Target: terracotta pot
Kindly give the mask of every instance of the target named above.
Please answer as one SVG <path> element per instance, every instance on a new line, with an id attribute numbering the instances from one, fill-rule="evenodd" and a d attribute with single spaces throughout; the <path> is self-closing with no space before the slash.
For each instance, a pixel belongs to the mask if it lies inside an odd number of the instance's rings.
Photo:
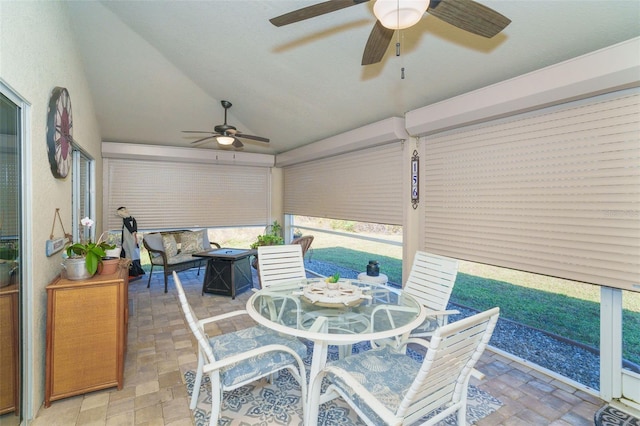
<path id="1" fill-rule="evenodd" d="M 108 275 L 113 274 L 117 271 L 120 260 L 120 257 L 109 257 L 102 259 L 98 266 L 98 274 L 103 275 Z"/>

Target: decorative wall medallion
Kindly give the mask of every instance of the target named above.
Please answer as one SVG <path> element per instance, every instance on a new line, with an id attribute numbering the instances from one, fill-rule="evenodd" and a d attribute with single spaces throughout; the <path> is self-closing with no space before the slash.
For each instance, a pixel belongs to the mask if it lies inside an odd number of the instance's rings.
<path id="1" fill-rule="evenodd" d="M 73 139 L 72 135 L 73 129 L 72 111 L 70 98 L 66 88 L 59 87 L 55 87 L 51 96 L 48 109 L 47 126 L 47 130 L 46 134 L 48 155 L 52 174 L 57 178 L 64 178 L 68 175 L 71 165 L 71 155 Z"/>

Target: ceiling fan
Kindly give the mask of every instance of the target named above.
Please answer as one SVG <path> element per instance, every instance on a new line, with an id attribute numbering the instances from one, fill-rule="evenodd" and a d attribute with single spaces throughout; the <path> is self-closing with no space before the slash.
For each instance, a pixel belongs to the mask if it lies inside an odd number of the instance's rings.
<path id="1" fill-rule="evenodd" d="M 242 138 L 267 143 L 269 143 L 269 139 L 264 137 L 249 135 L 240 132 L 233 126 L 227 124 L 227 110 L 232 106 L 231 102 L 222 99 L 221 104 L 225 111 L 224 116 L 224 124 L 214 126 L 214 132 L 206 131 L 183 131 L 183 133 L 198 133 L 211 134 L 195 141 L 191 142 L 192 145 L 199 145 L 208 142 L 209 140 L 214 139 L 221 145 L 232 145 L 236 148 L 241 148 L 245 145 L 237 138 Z"/>
<path id="2" fill-rule="evenodd" d="M 376 0 L 373 9 L 377 19 L 366 44 L 362 59 L 362 65 L 374 64 L 381 61 L 396 30 L 407 28 L 417 23 L 426 12 L 448 23 L 466 31 L 488 38 L 495 36 L 509 24 L 511 20 L 490 8 L 471 0 Z M 330 0 L 296 10 L 271 19 L 272 24 L 279 27 L 339 10 L 362 3 L 370 0 Z"/>

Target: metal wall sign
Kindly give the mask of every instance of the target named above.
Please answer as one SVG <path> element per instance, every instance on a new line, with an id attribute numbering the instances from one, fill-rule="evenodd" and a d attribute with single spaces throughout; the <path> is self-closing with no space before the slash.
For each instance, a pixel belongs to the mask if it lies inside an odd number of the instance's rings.
<path id="1" fill-rule="evenodd" d="M 418 151 L 414 149 L 411 161 L 411 200 L 413 209 L 417 209 L 419 201 L 419 160 Z"/>

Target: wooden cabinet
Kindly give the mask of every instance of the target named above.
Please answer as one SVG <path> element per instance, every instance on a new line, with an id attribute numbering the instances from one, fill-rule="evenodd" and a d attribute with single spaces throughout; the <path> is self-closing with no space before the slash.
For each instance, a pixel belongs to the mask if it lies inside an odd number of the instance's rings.
<path id="1" fill-rule="evenodd" d="M 60 277 L 47 287 L 47 327 L 45 387 L 45 407 L 49 407 L 52 401 L 92 391 L 116 386 L 122 389 L 128 325 L 128 268 L 120 268 L 116 273 L 109 275 L 97 275 L 87 280 L 73 281 Z"/>
<path id="2" fill-rule="evenodd" d="M 18 409 L 19 395 L 19 351 L 18 296 L 18 287 L 16 283 L 0 289 L 0 415 L 7 413 L 14 412 Z"/>

